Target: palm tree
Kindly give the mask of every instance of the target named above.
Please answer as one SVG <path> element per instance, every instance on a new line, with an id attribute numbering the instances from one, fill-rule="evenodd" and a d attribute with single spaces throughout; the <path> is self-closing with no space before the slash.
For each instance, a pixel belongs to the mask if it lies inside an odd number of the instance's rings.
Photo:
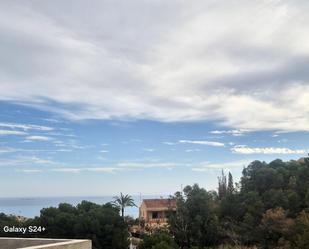
<path id="1" fill-rule="evenodd" d="M 136 208 L 136 204 L 134 202 L 133 198 L 129 195 L 124 195 L 121 193 L 120 192 L 120 196 L 117 196 L 113 198 L 115 199 L 113 203 L 118 207 L 121 209 L 121 213 L 123 218 L 124 218 L 124 209 L 127 207 L 131 207 L 135 206 Z"/>

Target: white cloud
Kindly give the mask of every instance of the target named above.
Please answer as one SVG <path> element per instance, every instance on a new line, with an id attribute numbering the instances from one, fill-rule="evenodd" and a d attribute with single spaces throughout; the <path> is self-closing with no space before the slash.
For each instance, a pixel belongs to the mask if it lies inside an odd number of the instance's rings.
<path id="1" fill-rule="evenodd" d="M 118 167 L 125 169 L 139 169 L 156 168 L 173 168 L 181 165 L 177 163 L 163 162 L 123 162 L 118 164 Z"/>
<path id="2" fill-rule="evenodd" d="M 308 151 L 307 150 L 303 149 L 293 149 L 281 147 L 268 147 L 254 148 L 243 146 L 237 146 L 233 148 L 230 150 L 234 153 L 243 154 L 304 154 Z"/>
<path id="3" fill-rule="evenodd" d="M 27 162 L 31 162 L 37 164 L 43 164 L 41 165 L 48 164 L 55 164 L 57 163 L 49 159 L 46 159 L 40 158 L 36 156 L 32 156 L 30 157 L 21 157 Z"/>
<path id="4" fill-rule="evenodd" d="M 35 164 L 45 165 L 58 164 L 58 163 L 50 159 L 47 159 L 36 156 L 20 156 L 15 159 L 16 161 L 16 166 L 24 165 Z M 24 152 L 26 150 L 17 150 L 15 151 L 20 151 Z"/>
<path id="5" fill-rule="evenodd" d="M 64 122 L 57 119 L 49 118 L 44 118 L 46 119 L 42 119 L 48 122 L 55 123 L 60 123 Z"/>
<path id="6" fill-rule="evenodd" d="M 202 150 L 199 149 L 189 149 L 185 150 L 185 152 L 198 152 Z"/>
<path id="7" fill-rule="evenodd" d="M 143 151 L 149 152 L 153 152 L 157 150 L 153 148 L 143 148 Z"/>
<path id="8" fill-rule="evenodd" d="M 76 135 L 72 134 L 67 134 L 56 132 L 49 132 L 44 134 L 46 134 L 47 135 L 52 136 L 56 136 L 71 137 L 76 137 Z"/>
<path id="9" fill-rule="evenodd" d="M 90 146 L 86 146 L 74 144 L 70 144 L 67 146 L 70 146 L 74 149 L 79 149 L 81 150 L 92 147 Z"/>
<path id="10" fill-rule="evenodd" d="M 43 170 L 37 169 L 20 169 L 16 170 L 17 172 L 28 173 L 39 173 L 43 172 Z"/>
<path id="11" fill-rule="evenodd" d="M 104 1 L 93 1 L 91 9 L 84 1 L 74 2 L 74 10 L 70 8 L 72 2 L 55 1 L 47 6 L 36 2 L 30 5 L 25 2 L 0 2 L 0 32 L 1 36 L 0 47 L 1 57 L 0 100 L 11 101 L 58 113 L 66 118 L 73 119 L 146 119 L 169 122 L 210 120 L 234 129 L 300 131 L 309 131 L 309 76 L 308 72 L 309 36 L 307 30 L 309 23 L 309 7 L 306 1 L 239 0 L 226 2 L 206 0 L 197 0 L 193 6 L 189 1 L 170 1 L 117 1 L 109 5 Z M 70 11 L 58 12 L 59 9 L 70 9 Z"/>
<path id="12" fill-rule="evenodd" d="M 0 159 L 0 167 L 22 167 L 36 165 L 48 166 L 57 164 L 59 163 L 55 162 L 48 158 L 49 159 L 42 158 L 35 156 L 17 156 L 19 157 L 4 159 Z M 15 148 L 15 152 L 20 151 L 25 152 L 23 151 L 27 151 L 28 150 L 16 149 Z"/>
<path id="13" fill-rule="evenodd" d="M 5 147 L 0 147 L 0 153 L 6 153 L 23 152 L 27 152 L 31 153 L 36 152 L 69 152 L 73 150 L 65 149 L 58 149 L 54 150 L 50 149 L 52 150 L 46 149 L 23 149 L 19 148 Z"/>
<path id="14" fill-rule="evenodd" d="M 63 152 L 72 152 L 72 150 L 70 149 L 59 149 L 54 151 Z"/>
<path id="15" fill-rule="evenodd" d="M 234 136 L 240 136 L 245 135 L 243 134 L 249 131 L 247 130 L 216 130 L 209 132 L 212 134 L 230 134 Z"/>
<path id="16" fill-rule="evenodd" d="M 83 170 L 80 168 L 54 168 L 56 169 L 51 169 L 51 171 L 58 172 L 74 173 L 79 173 Z"/>
<path id="17" fill-rule="evenodd" d="M 249 163 L 254 160 L 241 160 L 237 161 L 222 163 L 215 163 L 205 162 L 195 166 L 196 167 L 192 167 L 192 171 L 202 172 L 212 170 L 222 170 L 220 169 L 228 170 L 237 169 L 241 169 L 249 164 Z"/>
<path id="18" fill-rule="evenodd" d="M 31 141 L 29 142 L 34 141 L 49 141 L 53 140 L 53 138 L 46 136 L 42 136 L 35 135 L 31 136 L 27 136 L 25 139 L 25 141 Z"/>
<path id="19" fill-rule="evenodd" d="M 27 135 L 27 134 L 26 132 L 11 130 L 0 130 L 0 136 L 3 135 L 3 136 L 10 135 L 19 135 L 17 136 Z"/>
<path id="20" fill-rule="evenodd" d="M 56 172 L 70 173 L 74 173 L 89 172 L 96 172 L 109 173 L 113 173 L 117 171 L 119 171 L 119 169 L 110 167 L 98 167 L 94 168 L 55 168 L 50 170 Z"/>
<path id="21" fill-rule="evenodd" d="M 101 153 L 108 153 L 110 151 L 106 150 L 100 150 Z"/>
<path id="22" fill-rule="evenodd" d="M 6 123 L 0 122 L 0 127 L 2 127 L 14 129 L 21 129 L 26 131 L 29 130 L 47 131 L 51 131 L 55 129 L 52 127 L 36 125 L 30 124 L 26 124 L 10 123 Z"/>
<path id="23" fill-rule="evenodd" d="M 190 144 L 205 145 L 218 147 L 222 147 L 225 146 L 224 143 L 212 141 L 200 140 L 180 140 L 177 142 L 185 144 Z"/>
<path id="24" fill-rule="evenodd" d="M 109 173 L 115 173 L 115 172 L 120 170 L 119 168 L 107 167 L 97 167 L 95 168 L 86 168 L 85 170 L 92 172 L 96 172 Z"/>
<path id="25" fill-rule="evenodd" d="M 170 145 L 171 146 L 177 144 L 174 142 L 161 142 L 166 145 Z"/>
<path id="26" fill-rule="evenodd" d="M 9 153 L 16 152 L 16 149 L 8 147 L 3 147 L 5 148 L 0 148 L 0 153 Z"/>

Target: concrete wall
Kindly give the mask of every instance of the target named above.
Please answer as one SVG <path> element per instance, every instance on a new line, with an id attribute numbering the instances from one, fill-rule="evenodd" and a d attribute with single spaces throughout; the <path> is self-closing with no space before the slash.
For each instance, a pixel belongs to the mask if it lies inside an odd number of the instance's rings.
<path id="1" fill-rule="evenodd" d="M 3 249 L 57 249 L 91 249 L 91 241 L 89 240 L 68 240 L 46 239 L 39 239 L 13 238 L 0 238 L 0 248 Z"/>

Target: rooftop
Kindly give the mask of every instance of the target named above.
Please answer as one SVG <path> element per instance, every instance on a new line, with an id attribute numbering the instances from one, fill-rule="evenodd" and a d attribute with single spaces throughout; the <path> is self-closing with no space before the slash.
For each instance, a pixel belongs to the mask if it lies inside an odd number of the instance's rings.
<path id="1" fill-rule="evenodd" d="M 31 238 L 0 238 L 0 248 L 3 249 L 58 249 L 90 249 L 92 248 L 90 240 L 80 240 L 58 239 L 51 239 Z"/>
<path id="2" fill-rule="evenodd" d="M 174 199 L 144 199 L 143 202 L 147 208 L 165 208 L 170 207 L 175 208 L 176 206 L 176 200 Z"/>
<path id="3" fill-rule="evenodd" d="M 301 157 L 303 158 L 299 158 L 297 161 L 300 163 L 305 163 L 307 159 L 308 161 L 309 159 L 309 157 Z"/>

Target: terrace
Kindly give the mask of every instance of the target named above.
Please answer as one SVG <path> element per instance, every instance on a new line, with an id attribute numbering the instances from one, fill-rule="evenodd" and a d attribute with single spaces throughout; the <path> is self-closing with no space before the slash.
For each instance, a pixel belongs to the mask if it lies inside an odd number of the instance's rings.
<path id="1" fill-rule="evenodd" d="M 51 239 L 31 238 L 0 238 L 0 248 L 11 249 L 90 249 L 92 248 L 91 241 L 89 240 L 78 240 L 56 239 Z"/>

